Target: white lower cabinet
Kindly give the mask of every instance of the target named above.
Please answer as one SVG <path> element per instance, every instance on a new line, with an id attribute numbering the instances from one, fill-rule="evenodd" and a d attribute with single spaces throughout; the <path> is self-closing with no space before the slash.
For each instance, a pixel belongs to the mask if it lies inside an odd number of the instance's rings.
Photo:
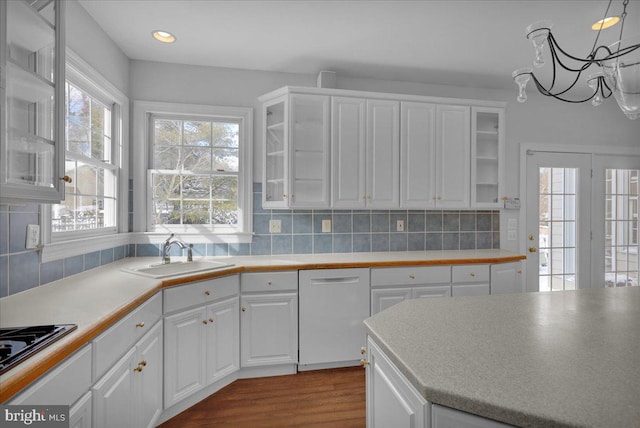
<path id="1" fill-rule="evenodd" d="M 379 268 L 371 269 L 371 316 L 406 299 L 436 297 L 451 297 L 451 266 L 417 266 L 415 267 Z"/>
<path id="2" fill-rule="evenodd" d="M 432 406 L 432 428 L 505 428 L 512 427 L 512 425 L 505 424 L 500 422 L 475 415 L 458 410 L 433 404 Z"/>
<path id="3" fill-rule="evenodd" d="M 523 261 L 504 263 L 491 265 L 491 294 L 495 294 L 516 293 L 523 292 L 523 282 L 524 278 L 523 271 Z"/>
<path id="4" fill-rule="evenodd" d="M 167 408 L 227 375 L 239 370 L 239 339 L 238 296 L 229 299 L 169 316 L 165 318 L 165 361 L 164 404 Z"/>
<path id="5" fill-rule="evenodd" d="M 298 357 L 298 272 L 249 273 L 241 275 L 241 367 L 254 367 L 285 364 L 297 364 Z"/>
<path id="6" fill-rule="evenodd" d="M 468 265 L 466 266 L 453 266 L 452 271 L 452 296 L 467 296 L 490 295 L 490 265 Z"/>
<path id="7" fill-rule="evenodd" d="M 429 404 L 406 379 L 380 349 L 370 337 L 367 346 L 368 363 L 366 367 L 366 427 L 371 428 L 428 428 L 430 420 L 430 409 Z"/>
<path id="8" fill-rule="evenodd" d="M 150 331 L 113 366 L 92 388 L 93 414 L 93 428 L 130 427 L 152 427 L 162 408 L 162 396 L 161 392 L 162 378 L 162 322 L 158 321 Z"/>
<path id="9" fill-rule="evenodd" d="M 69 428 L 92 428 L 92 394 L 90 390 L 82 397 L 70 408 L 69 415 Z"/>

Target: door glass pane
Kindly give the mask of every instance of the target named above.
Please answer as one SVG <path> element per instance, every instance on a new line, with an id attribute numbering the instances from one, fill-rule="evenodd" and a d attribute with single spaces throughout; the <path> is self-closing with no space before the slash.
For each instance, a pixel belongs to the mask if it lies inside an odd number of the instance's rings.
<path id="1" fill-rule="evenodd" d="M 576 232 L 577 190 L 577 168 L 546 168 L 539 168 L 540 221 L 539 226 L 539 249 L 540 253 L 539 278 L 539 291 L 571 290 L 576 288 L 576 273 L 577 263 L 575 230 Z"/>
<path id="2" fill-rule="evenodd" d="M 605 176 L 605 283 L 606 287 L 638 286 L 638 170 L 624 169 L 607 169 Z"/>

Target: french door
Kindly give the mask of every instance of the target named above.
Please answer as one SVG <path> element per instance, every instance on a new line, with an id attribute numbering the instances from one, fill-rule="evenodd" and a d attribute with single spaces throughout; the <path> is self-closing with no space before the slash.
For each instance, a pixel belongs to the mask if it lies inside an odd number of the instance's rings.
<path id="1" fill-rule="evenodd" d="M 544 291 L 567 290 L 591 287 L 590 255 L 591 245 L 591 154 L 559 153 L 528 151 L 526 159 L 526 194 L 525 233 L 527 256 L 526 291 Z"/>

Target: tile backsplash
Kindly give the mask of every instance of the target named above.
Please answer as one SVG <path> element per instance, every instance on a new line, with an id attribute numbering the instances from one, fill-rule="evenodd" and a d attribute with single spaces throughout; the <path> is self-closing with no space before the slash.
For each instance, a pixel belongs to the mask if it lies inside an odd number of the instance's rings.
<path id="1" fill-rule="evenodd" d="M 262 183 L 253 183 L 253 222 L 254 236 L 251 244 L 194 244 L 194 256 L 270 255 L 402 251 L 477 249 L 500 248 L 500 211 L 372 210 L 262 210 Z M 38 251 L 25 248 L 26 224 L 40 224 L 39 206 L 35 204 L 23 205 L 0 205 L 0 298 L 128 257 L 160 256 L 160 245 L 150 244 L 125 245 L 40 264 Z M 269 220 L 281 220 L 281 233 L 269 233 Z M 331 232 L 322 232 L 322 220 L 331 220 Z M 404 222 L 404 232 L 396 231 L 398 219 Z M 129 187 L 130 208 L 133 206 L 133 192 Z M 180 249 L 174 248 L 171 255 L 180 255 Z"/>

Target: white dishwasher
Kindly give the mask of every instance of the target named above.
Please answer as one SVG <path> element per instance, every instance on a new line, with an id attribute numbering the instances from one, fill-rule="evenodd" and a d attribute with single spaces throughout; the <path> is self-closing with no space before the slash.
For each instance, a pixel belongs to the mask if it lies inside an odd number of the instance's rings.
<path id="1" fill-rule="evenodd" d="M 361 350 L 366 344 L 366 334 L 363 321 L 370 316 L 369 292 L 370 288 L 370 274 L 368 268 L 357 268 L 353 269 L 335 269 L 303 270 L 299 271 L 299 371 L 357 365 L 362 357 Z"/>

